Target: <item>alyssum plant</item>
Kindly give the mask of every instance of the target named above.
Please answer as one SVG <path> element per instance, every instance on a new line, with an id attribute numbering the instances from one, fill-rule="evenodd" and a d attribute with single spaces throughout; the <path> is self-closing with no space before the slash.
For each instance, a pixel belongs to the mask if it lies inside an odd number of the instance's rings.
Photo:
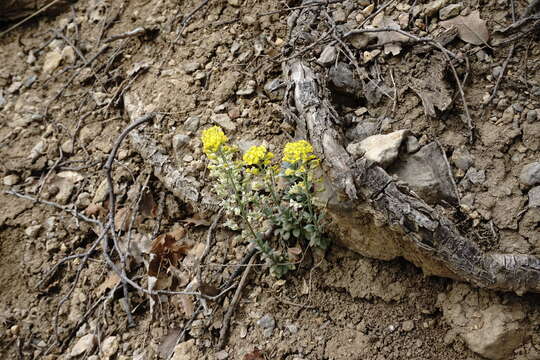
<path id="1" fill-rule="evenodd" d="M 220 127 L 214 126 L 202 132 L 203 151 L 209 159 L 210 176 L 215 179 L 213 189 L 220 199 L 220 204 L 229 216 L 226 224 L 233 230 L 242 230 L 242 236 L 254 242 L 270 265 L 272 273 L 280 277 L 290 270 L 294 269 L 299 255 L 306 246 L 314 246 L 324 249 L 328 247 L 328 240 L 323 234 L 324 207 L 317 200 L 316 194 L 322 179 L 315 174 L 321 163 L 314 154 L 311 144 L 303 140 L 287 143 L 283 150 L 283 157 L 280 165 L 273 163 L 274 155 L 263 146 L 254 146 L 244 153 L 240 161 L 239 149 L 227 144 L 228 139 Z M 263 234 L 270 226 L 274 231 L 272 240 L 265 238 Z M 241 218 L 241 226 L 235 221 Z"/>

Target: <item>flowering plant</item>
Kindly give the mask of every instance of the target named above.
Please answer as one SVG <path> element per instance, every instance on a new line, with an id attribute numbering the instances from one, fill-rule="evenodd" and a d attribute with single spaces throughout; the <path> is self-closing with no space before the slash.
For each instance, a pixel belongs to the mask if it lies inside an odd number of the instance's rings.
<path id="1" fill-rule="evenodd" d="M 328 240 L 323 234 L 322 226 L 324 219 L 324 210 L 322 205 L 315 199 L 322 180 L 316 174 L 320 166 L 319 160 L 313 153 L 313 148 L 309 142 L 302 140 L 286 144 L 283 151 L 283 157 L 280 165 L 271 163 L 275 156 L 263 145 L 253 146 L 242 155 L 241 160 L 236 160 L 237 148 L 227 145 L 228 139 L 221 128 L 214 126 L 201 132 L 203 149 L 209 160 L 210 176 L 214 178 L 213 189 L 221 200 L 220 204 L 229 216 L 226 225 L 235 230 L 242 230 L 242 236 L 254 242 L 271 266 L 271 270 L 278 278 L 294 268 L 299 255 L 306 246 L 316 246 L 325 250 L 328 245 Z M 245 227 L 240 227 L 236 221 L 239 217 Z"/>

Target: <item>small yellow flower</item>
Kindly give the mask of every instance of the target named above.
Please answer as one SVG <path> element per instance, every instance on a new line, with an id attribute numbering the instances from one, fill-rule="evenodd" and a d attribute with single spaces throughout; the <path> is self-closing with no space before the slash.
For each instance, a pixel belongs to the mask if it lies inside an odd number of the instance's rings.
<path id="1" fill-rule="evenodd" d="M 203 145 L 203 152 L 208 155 L 216 153 L 219 149 L 221 145 L 222 145 L 228 141 L 228 139 L 221 128 L 217 126 L 214 126 L 210 128 L 203 131 L 201 136 Z"/>
<path id="2" fill-rule="evenodd" d="M 268 165 L 275 154 L 268 152 L 265 146 L 261 145 L 262 146 L 252 146 L 243 156 L 243 160 L 245 165 L 252 166 L 264 165 Z"/>
<path id="3" fill-rule="evenodd" d="M 298 161 L 307 162 L 313 159 L 316 159 L 316 157 L 313 153 L 313 149 L 312 145 L 308 142 L 304 140 L 288 143 L 285 146 L 284 151 L 283 162 L 294 163 Z"/>

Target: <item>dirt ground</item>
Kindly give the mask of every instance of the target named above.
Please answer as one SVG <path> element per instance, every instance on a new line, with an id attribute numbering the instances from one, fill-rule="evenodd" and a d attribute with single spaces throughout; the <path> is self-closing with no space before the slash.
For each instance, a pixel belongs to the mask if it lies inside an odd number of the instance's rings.
<path id="1" fill-rule="evenodd" d="M 56 16 L 35 17 L 0 38 L 0 186 L 103 219 L 108 193 L 103 167 L 117 137 L 130 121 L 130 105 L 144 103 L 144 112 L 157 111 L 157 118 L 142 130 L 201 191 L 200 205 L 180 200 L 129 138 L 119 150 L 114 170 L 118 207 L 127 211 L 142 197 L 148 214 L 136 219 L 132 237 L 137 245 L 183 226 L 191 248 L 178 269 L 159 279 L 171 288 L 187 285 L 215 215 L 205 199 L 212 197 L 204 186 L 208 180 L 199 138 L 201 130 L 217 122 L 241 148 L 260 141 L 277 153 L 282 144 L 294 137 L 294 126 L 283 119 L 280 94 L 270 93 L 264 86 L 282 75 L 280 57 L 288 35 L 286 8 L 299 3 L 267 0 L 212 0 L 198 8 L 200 1 L 80 0 Z M 424 276 L 418 268 L 402 259 L 384 261 L 369 259 L 334 244 L 326 253 L 309 252 L 299 268 L 280 281 L 270 275 L 264 263 L 254 266 L 232 321 L 228 341 L 222 351 L 215 348 L 232 295 L 208 302 L 208 308 L 192 317 L 189 310 L 190 298 L 165 295 L 152 299 L 133 288 L 129 295 L 134 326 L 126 316 L 124 297 L 117 278 L 102 258 L 100 246 L 87 257 L 70 258 L 50 274 L 55 264 L 70 255 L 87 253 L 96 243 L 98 228 L 61 210 L 1 192 L 0 197 L 0 355 L 6 359 L 159 359 L 174 353 L 173 359 L 482 359 L 540 359 L 540 298 L 538 294 L 519 295 L 482 290 L 450 279 Z M 508 56 L 509 46 L 472 45 L 457 39 L 447 46 L 453 51 L 467 53 L 470 63 L 469 81 L 464 85 L 477 136 L 474 145 L 468 144 L 468 129 L 459 95 L 448 89 L 440 90 L 453 104 L 429 118 L 411 80 L 438 76 L 443 59 L 404 47 L 398 56 L 379 56 L 370 76 L 382 76 L 381 88 L 398 95 L 373 102 L 336 100 L 338 113 L 347 120 L 349 141 L 358 136 L 357 122 L 376 123 L 383 132 L 409 128 L 422 145 L 438 139 L 450 161 L 462 207 L 449 215 L 487 251 L 540 255 L 540 199 L 539 185 L 526 185 L 519 179 L 524 166 L 540 160 L 540 49 L 537 32 L 518 39 L 495 98 L 484 107 Z M 219 222 L 202 276 L 215 288 L 226 282 L 249 246 Z M 508 1 L 464 1 L 459 11 L 479 11 L 490 32 L 513 23 Z M 354 26 L 369 14 L 370 1 L 343 1 L 328 6 L 336 21 Z M 405 21 L 403 28 L 425 35 L 437 31 L 438 18 L 425 16 Z M 134 252 L 127 265 L 131 277 L 146 285 L 145 254 Z M 414 14 L 412 1 L 393 2 L 384 12 L 395 19 Z M 143 27 L 137 36 L 113 37 Z M 528 4 L 516 1 L 516 12 L 520 15 Z M 180 346 L 174 340 L 186 330 Z M 452 3 L 438 0 L 441 9 Z M 1 24 L 0 33 L 13 24 Z"/>

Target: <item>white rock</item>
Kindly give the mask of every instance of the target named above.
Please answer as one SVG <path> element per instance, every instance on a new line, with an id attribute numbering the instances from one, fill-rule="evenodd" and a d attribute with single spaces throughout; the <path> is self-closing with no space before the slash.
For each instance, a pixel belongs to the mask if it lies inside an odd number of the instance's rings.
<path id="1" fill-rule="evenodd" d="M 87 334 L 79 339 L 72 349 L 70 355 L 71 357 L 75 357 L 81 355 L 85 353 L 88 353 L 93 350 L 97 342 L 97 337 L 93 334 Z"/>
<path id="2" fill-rule="evenodd" d="M 173 356 L 172 356 L 171 360 L 195 360 L 199 359 L 199 352 L 195 344 L 195 339 L 191 339 L 187 341 L 180 344 L 175 347 Z"/>
<path id="3" fill-rule="evenodd" d="M 118 352 L 119 345 L 119 341 L 117 337 L 115 336 L 110 336 L 106 338 L 102 341 L 101 348 L 101 352 L 102 356 L 106 359 L 110 358 Z"/>
<path id="4" fill-rule="evenodd" d="M 18 182 L 19 184 L 20 179 L 17 175 L 13 174 L 12 175 L 8 175 L 3 178 L 3 181 L 4 185 L 8 186 L 12 186 L 17 184 Z"/>
<path id="5" fill-rule="evenodd" d="M 529 202 L 529 207 L 540 207 L 540 186 L 537 186 L 529 190 L 528 194 Z"/>
<path id="6" fill-rule="evenodd" d="M 230 117 L 226 114 L 216 114 L 211 117 L 211 121 L 216 124 L 224 128 L 229 131 L 232 131 L 236 130 L 236 125 L 231 121 Z"/>
<path id="7" fill-rule="evenodd" d="M 25 230 L 25 234 L 30 238 L 36 239 L 39 232 L 41 229 L 41 225 L 34 225 L 27 227 Z"/>
<path id="8" fill-rule="evenodd" d="M 34 146 L 30 152 L 29 158 L 32 162 L 36 160 L 46 151 L 47 147 L 47 145 L 45 141 L 43 140 L 41 140 Z"/>
<path id="9" fill-rule="evenodd" d="M 358 143 L 352 143 L 347 147 L 347 151 L 353 155 L 362 155 L 369 160 L 377 163 L 384 167 L 392 163 L 397 157 L 399 153 L 399 149 L 402 143 L 409 134 L 409 130 L 400 130 L 389 134 L 383 135 L 374 135 L 367 138 Z"/>
<path id="10" fill-rule="evenodd" d="M 46 73 L 50 73 L 54 71 L 60 64 L 62 60 L 62 54 L 59 50 L 55 49 L 56 50 L 52 50 L 46 54 L 43 66 L 43 72 Z"/>
<path id="11" fill-rule="evenodd" d="M 65 63 L 71 64 L 75 63 L 76 59 L 76 56 L 74 48 L 70 46 L 66 46 L 62 51 L 62 59 L 63 59 Z"/>

